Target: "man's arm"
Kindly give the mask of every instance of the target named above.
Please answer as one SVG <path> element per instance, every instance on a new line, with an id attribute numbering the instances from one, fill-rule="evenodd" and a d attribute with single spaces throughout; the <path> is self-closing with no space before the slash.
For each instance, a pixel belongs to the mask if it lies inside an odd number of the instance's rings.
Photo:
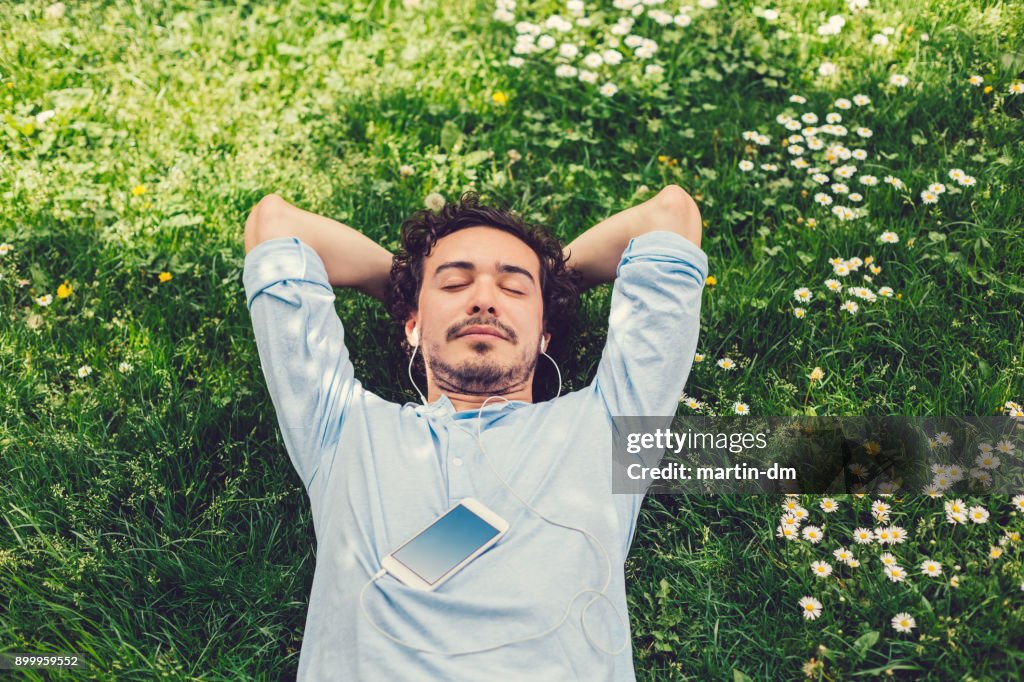
<path id="1" fill-rule="evenodd" d="M 598 223 L 572 241 L 564 250 L 569 256 L 568 265 L 582 274 L 584 289 L 614 280 L 617 266 L 630 240 L 647 232 L 659 230 L 676 232 L 699 247 L 701 243 L 702 225 L 700 213 L 696 203 L 685 190 L 675 184 L 667 186 L 654 197 L 638 205 L 622 211 Z"/>
<path id="2" fill-rule="evenodd" d="M 275 194 L 268 194 L 252 209 L 245 223 L 245 253 L 249 252 L 261 242 L 283 237 L 295 237 L 307 244 L 319 255 L 324 264 L 331 285 L 337 287 L 352 287 L 383 302 L 385 296 L 393 254 L 358 231 L 337 221 L 297 208 Z"/>

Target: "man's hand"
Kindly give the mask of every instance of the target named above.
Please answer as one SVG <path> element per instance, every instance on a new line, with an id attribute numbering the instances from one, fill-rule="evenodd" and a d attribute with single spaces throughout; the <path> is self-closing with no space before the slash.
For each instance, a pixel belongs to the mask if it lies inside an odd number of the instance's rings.
<path id="1" fill-rule="evenodd" d="M 381 301 L 385 299 L 392 260 L 392 254 L 360 232 L 337 221 L 297 208 L 275 194 L 268 194 L 252 209 L 245 223 L 245 248 L 246 254 L 263 241 L 284 237 L 297 237 L 317 252 L 323 262 L 332 286 L 354 288 Z"/>
<path id="2" fill-rule="evenodd" d="M 572 241 L 564 250 L 569 257 L 568 264 L 583 275 L 583 287 L 587 288 L 614 280 L 617 266 L 630 240 L 647 232 L 659 230 L 676 232 L 699 247 L 701 243 L 702 229 L 702 219 L 696 203 L 685 190 L 674 184 L 665 187 L 654 197 L 638 205 L 620 212 L 598 223 Z"/>

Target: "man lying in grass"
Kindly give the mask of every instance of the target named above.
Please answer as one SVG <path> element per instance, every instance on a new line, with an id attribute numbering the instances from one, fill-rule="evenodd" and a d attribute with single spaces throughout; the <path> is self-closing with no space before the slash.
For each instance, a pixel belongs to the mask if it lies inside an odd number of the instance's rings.
<path id="1" fill-rule="evenodd" d="M 643 496 L 611 494 L 612 416 L 674 415 L 698 342 L 700 299 L 707 271 L 699 210 L 686 192 L 672 184 L 651 199 L 600 222 L 564 248 L 542 228 L 529 226 L 508 212 L 480 205 L 472 193 L 436 212 L 418 211 L 402 227 L 402 251 L 394 256 L 353 228 L 292 206 L 274 194 L 261 199 L 246 221 L 244 283 L 262 366 L 289 456 L 309 495 L 317 540 L 317 560 L 299 665 L 299 679 L 427 679 L 634 680 L 623 571 Z M 351 287 L 383 301 L 404 328 L 411 355 L 423 358 L 426 393 L 423 404 L 387 402 L 363 387 L 355 375 L 331 287 Z M 414 588 L 381 569 L 382 560 L 464 498 L 476 498 L 511 525 L 499 541 L 432 592 Z M 532 389 L 537 361 L 555 336 L 578 301 L 579 289 L 615 280 L 606 343 L 593 382 L 584 389 L 537 403 Z M 406 367 L 395 368 L 395 381 L 406 381 Z"/>

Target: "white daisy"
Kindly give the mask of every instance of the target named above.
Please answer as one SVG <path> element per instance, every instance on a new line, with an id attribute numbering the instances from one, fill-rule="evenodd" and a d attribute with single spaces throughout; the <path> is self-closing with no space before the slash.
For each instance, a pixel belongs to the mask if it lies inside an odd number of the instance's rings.
<path id="1" fill-rule="evenodd" d="M 991 454 L 979 454 L 975 461 L 978 466 L 985 469 L 995 469 L 1000 465 L 1001 461 L 999 457 Z"/>
<path id="2" fill-rule="evenodd" d="M 811 564 L 812 573 L 817 577 L 824 578 L 832 574 L 833 568 L 829 563 L 822 561 L 816 561 Z"/>
<path id="3" fill-rule="evenodd" d="M 823 533 L 819 527 L 810 525 L 803 528 L 801 532 L 805 540 L 813 544 L 819 544 L 823 538 Z"/>
<path id="4" fill-rule="evenodd" d="M 874 540 L 874 533 L 870 529 L 861 527 L 854 530 L 853 533 L 853 538 L 856 543 L 861 544 L 871 544 Z"/>
<path id="5" fill-rule="evenodd" d="M 797 529 L 792 527 L 779 525 L 776 532 L 777 537 L 792 541 L 798 539 L 799 535 Z"/>
<path id="6" fill-rule="evenodd" d="M 853 558 L 853 555 L 851 551 L 844 547 L 840 547 L 832 552 L 835 559 L 841 562 L 846 562 Z"/>
<path id="7" fill-rule="evenodd" d="M 805 596 L 799 600 L 798 604 L 806 620 L 814 620 L 820 616 L 823 608 L 821 602 L 814 598 L 809 596 Z"/>
<path id="8" fill-rule="evenodd" d="M 896 565 L 886 566 L 884 570 L 888 578 L 893 582 L 903 582 L 907 576 L 907 572 L 902 568 Z"/>
<path id="9" fill-rule="evenodd" d="M 903 612 L 894 615 L 891 621 L 892 627 L 899 632 L 908 633 L 916 627 L 916 621 L 910 614 Z"/>

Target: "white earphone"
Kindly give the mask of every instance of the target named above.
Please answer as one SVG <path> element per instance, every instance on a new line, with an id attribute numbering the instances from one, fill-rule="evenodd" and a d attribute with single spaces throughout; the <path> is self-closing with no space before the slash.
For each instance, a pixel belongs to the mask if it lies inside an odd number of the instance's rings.
<path id="1" fill-rule="evenodd" d="M 540 338 L 540 351 L 541 353 L 545 353 L 547 347 L 547 343 L 548 343 L 547 339 L 542 335 Z"/>

